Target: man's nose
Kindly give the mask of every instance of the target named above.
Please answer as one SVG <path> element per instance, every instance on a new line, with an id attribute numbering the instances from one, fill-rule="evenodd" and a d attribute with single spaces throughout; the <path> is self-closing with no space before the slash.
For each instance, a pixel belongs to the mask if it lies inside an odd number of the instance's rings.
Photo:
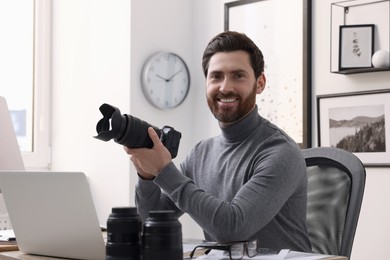
<path id="1" fill-rule="evenodd" d="M 231 80 L 229 80 L 226 76 L 222 82 L 221 82 L 219 90 L 220 90 L 220 92 L 224 93 L 228 93 L 233 91 L 233 84 Z"/>

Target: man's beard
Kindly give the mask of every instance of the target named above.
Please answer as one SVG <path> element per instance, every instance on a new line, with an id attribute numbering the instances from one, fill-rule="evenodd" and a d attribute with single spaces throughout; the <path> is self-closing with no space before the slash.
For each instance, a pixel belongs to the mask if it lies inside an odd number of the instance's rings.
<path id="1" fill-rule="evenodd" d="M 217 95 L 218 98 L 238 98 L 239 105 L 236 107 L 225 107 L 223 108 L 219 107 L 216 97 L 208 97 L 207 100 L 209 107 L 215 118 L 219 121 L 223 123 L 231 123 L 235 122 L 239 120 L 245 116 L 250 112 L 251 112 L 256 102 L 256 94 L 257 96 L 256 89 L 257 87 L 255 83 L 253 90 L 247 98 L 243 100 L 238 96 L 232 93 L 233 94 L 226 94 L 228 95 L 220 94 Z"/>

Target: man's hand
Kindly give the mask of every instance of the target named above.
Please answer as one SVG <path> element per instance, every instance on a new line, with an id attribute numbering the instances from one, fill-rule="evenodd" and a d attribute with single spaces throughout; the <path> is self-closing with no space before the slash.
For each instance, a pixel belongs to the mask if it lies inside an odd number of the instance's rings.
<path id="1" fill-rule="evenodd" d="M 154 129 L 149 126 L 148 131 L 149 136 L 153 142 L 153 147 L 149 149 L 150 148 L 132 148 L 124 147 L 126 153 L 130 155 L 130 159 L 135 167 L 138 173 L 142 178 L 147 179 L 152 179 L 159 174 L 161 170 L 169 164 L 172 160 L 170 153 L 162 143 Z"/>

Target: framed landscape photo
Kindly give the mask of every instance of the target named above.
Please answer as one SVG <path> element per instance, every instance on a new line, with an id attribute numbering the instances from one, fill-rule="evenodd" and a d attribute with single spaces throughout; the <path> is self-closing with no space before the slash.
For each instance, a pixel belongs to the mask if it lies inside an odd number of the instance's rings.
<path id="1" fill-rule="evenodd" d="M 340 52 L 339 63 L 339 70 L 353 69 L 360 68 L 368 68 L 372 67 L 372 56 L 374 52 L 374 38 L 375 24 L 365 24 L 363 25 L 341 25 L 339 33 L 340 33 L 339 40 L 340 38 L 339 48 Z"/>
<path id="2" fill-rule="evenodd" d="M 362 161 L 365 166 L 390 166 L 390 125 L 390 90 L 379 90 L 377 91 L 348 93 L 331 95 L 323 95 L 317 96 L 318 128 L 318 139 L 319 146 L 331 147 L 335 147 L 343 149 L 353 153 Z"/>

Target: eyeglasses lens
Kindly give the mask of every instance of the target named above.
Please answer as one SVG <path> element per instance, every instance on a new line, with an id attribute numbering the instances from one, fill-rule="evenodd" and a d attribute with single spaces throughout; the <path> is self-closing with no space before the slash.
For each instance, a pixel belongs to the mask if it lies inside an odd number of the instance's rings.
<path id="1" fill-rule="evenodd" d="M 249 257 L 253 257 L 257 255 L 258 252 L 257 251 L 258 247 L 257 242 L 257 240 L 253 240 L 248 242 L 247 243 L 247 254 Z"/>
<path id="2" fill-rule="evenodd" d="M 234 260 L 239 260 L 243 258 L 244 250 L 244 243 L 234 243 L 236 244 L 232 244 L 230 249 L 231 253 L 231 259 Z"/>

